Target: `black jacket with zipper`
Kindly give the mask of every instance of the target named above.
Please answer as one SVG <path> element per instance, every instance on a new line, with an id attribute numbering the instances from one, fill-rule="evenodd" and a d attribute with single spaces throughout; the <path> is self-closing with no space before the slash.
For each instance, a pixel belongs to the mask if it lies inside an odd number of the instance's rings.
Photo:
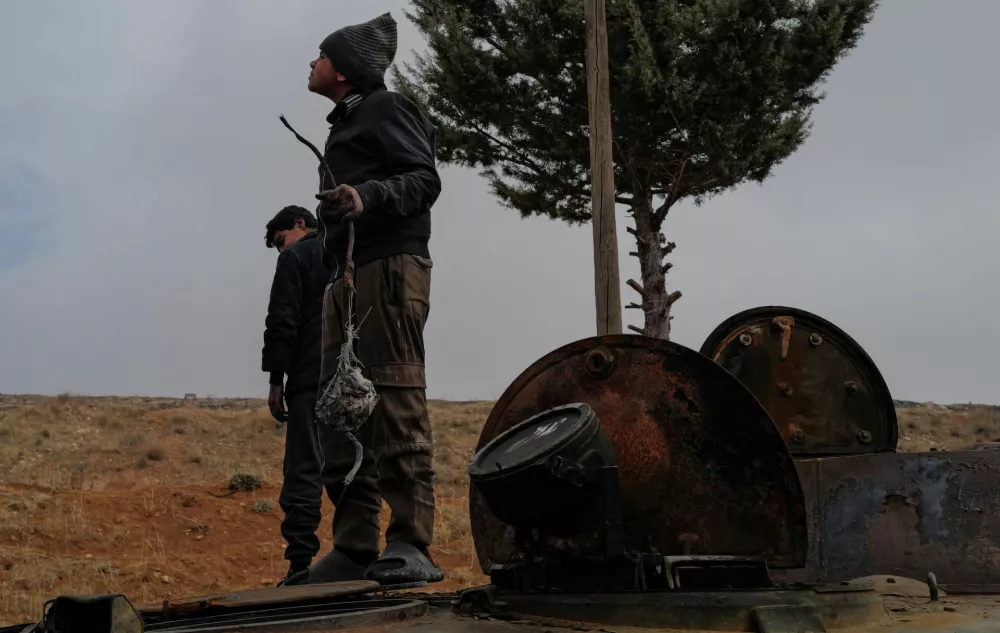
<path id="1" fill-rule="evenodd" d="M 323 296 L 329 273 L 323 263 L 322 245 L 316 231 L 312 231 L 279 254 L 271 289 L 267 316 L 265 320 L 264 345 L 262 352 L 262 371 L 270 373 L 270 385 L 281 385 L 283 376 L 288 376 L 285 392 L 286 399 L 309 389 L 318 390 L 322 342 L 322 328 Z"/>
<path id="2" fill-rule="evenodd" d="M 324 153 L 337 185 L 346 184 L 357 190 L 364 206 L 363 214 L 355 221 L 354 264 L 358 267 L 374 260 L 398 254 L 408 254 L 430 257 L 428 244 L 431 232 L 430 210 L 440 194 L 441 184 L 435 163 L 436 141 L 435 128 L 412 101 L 400 94 L 378 87 L 358 101 L 345 97 L 327 118 L 331 126 Z M 321 204 L 319 208 L 321 238 L 330 252 L 324 254 L 324 262 L 334 280 L 343 274 L 347 243 L 347 226 L 338 220 Z M 321 166 L 320 171 L 320 191 L 333 188 Z"/>

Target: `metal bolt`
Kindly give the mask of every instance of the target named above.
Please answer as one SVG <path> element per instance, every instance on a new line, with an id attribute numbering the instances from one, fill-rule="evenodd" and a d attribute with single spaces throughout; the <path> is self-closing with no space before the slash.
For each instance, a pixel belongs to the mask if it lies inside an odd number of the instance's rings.
<path id="1" fill-rule="evenodd" d="M 700 543 L 700 538 L 697 534 L 687 533 L 678 534 L 678 542 L 683 555 L 689 555 L 693 554 L 695 549 Z"/>
<path id="2" fill-rule="evenodd" d="M 784 396 L 791 396 L 794 392 L 792 386 L 785 382 L 781 382 L 778 386 Z"/>
<path id="3" fill-rule="evenodd" d="M 853 396 L 857 394 L 859 389 L 857 384 L 853 381 L 849 381 L 845 383 L 846 392 L 849 396 Z"/>
<path id="4" fill-rule="evenodd" d="M 610 374 L 613 367 L 613 358 L 608 350 L 602 348 L 598 348 L 589 351 L 586 355 L 584 360 L 585 370 L 593 377 L 599 379 L 607 378 Z"/>
<path id="5" fill-rule="evenodd" d="M 810 343 L 814 346 L 818 346 L 822 344 L 823 340 L 822 336 L 816 333 L 812 333 L 809 337 Z"/>
<path id="6" fill-rule="evenodd" d="M 750 346 L 753 340 L 751 335 L 747 333 L 742 333 L 739 338 L 740 343 L 744 346 Z"/>
<path id="7" fill-rule="evenodd" d="M 866 430 L 860 430 L 857 435 L 858 439 L 861 443 L 866 444 L 870 443 L 872 439 L 871 433 Z"/>
<path id="8" fill-rule="evenodd" d="M 801 429 L 797 429 L 792 433 L 792 437 L 793 441 L 799 444 L 803 444 L 805 441 L 805 433 Z"/>

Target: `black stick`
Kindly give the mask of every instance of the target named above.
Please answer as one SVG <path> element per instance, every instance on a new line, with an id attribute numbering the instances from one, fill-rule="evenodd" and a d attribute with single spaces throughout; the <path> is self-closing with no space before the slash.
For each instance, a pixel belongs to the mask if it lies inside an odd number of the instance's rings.
<path id="1" fill-rule="evenodd" d="M 326 172 L 329 179 L 329 189 L 336 188 L 336 182 L 332 171 L 319 150 L 309 141 L 303 137 L 289 125 L 283 114 L 278 116 L 286 128 L 292 132 L 299 141 L 307 146 L 315 155 Z"/>

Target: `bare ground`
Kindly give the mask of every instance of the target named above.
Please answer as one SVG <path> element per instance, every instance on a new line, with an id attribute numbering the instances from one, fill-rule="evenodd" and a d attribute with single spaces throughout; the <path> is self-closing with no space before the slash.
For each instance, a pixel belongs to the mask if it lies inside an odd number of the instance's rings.
<path id="1" fill-rule="evenodd" d="M 204 400 L 197 402 L 144 398 L 88 398 L 65 395 L 60 397 L 0 396 L 0 625 L 38 619 L 44 601 L 62 593 L 123 592 L 138 604 L 238 588 L 271 586 L 285 571 L 277 496 L 280 486 L 283 435 L 259 400 Z M 485 582 L 475 558 L 468 522 L 466 466 L 492 403 L 430 402 L 436 454 L 438 509 L 433 555 L 447 575 L 436 590 L 457 589 Z M 1000 408 L 926 405 L 899 402 L 900 450 L 953 449 L 1000 437 Z M 261 487 L 223 497 L 233 477 L 258 481 Z M 325 552 L 331 545 L 329 530 L 332 508 L 326 500 L 320 534 Z"/>

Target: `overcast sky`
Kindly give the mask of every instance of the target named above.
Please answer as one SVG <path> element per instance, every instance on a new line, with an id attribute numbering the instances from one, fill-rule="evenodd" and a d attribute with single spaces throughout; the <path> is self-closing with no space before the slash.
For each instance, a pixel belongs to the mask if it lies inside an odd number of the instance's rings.
<path id="1" fill-rule="evenodd" d="M 265 396 L 267 381 L 259 366 L 263 324 L 276 252 L 263 247 L 264 224 L 279 208 L 292 203 L 314 208 L 315 160 L 277 121 L 280 113 L 315 143 L 324 140 L 329 102 L 305 90 L 310 61 L 328 32 L 390 10 L 400 23 L 399 61 L 425 45 L 402 11 L 405 1 L 87 1 L 3 0 L 0 20 L 0 393 Z M 677 245 L 668 281 L 685 295 L 675 306 L 674 341 L 696 349 L 712 329 L 731 314 L 757 305 L 782 304 L 814 311 L 844 328 L 871 353 L 897 399 L 999 403 L 1000 296 L 998 292 L 1000 169 L 1000 84 L 996 70 L 999 3 L 992 0 L 885 0 L 858 47 L 833 71 L 809 141 L 762 186 L 747 185 L 699 207 L 684 204 L 672 212 L 665 231 Z M 595 334 L 591 230 L 537 218 L 525 220 L 493 201 L 483 179 L 468 169 L 442 168 L 443 192 L 433 211 L 431 312 L 426 334 L 430 397 L 493 399 L 530 363 L 558 346 Z M 619 220 L 622 280 L 639 276 L 623 214 Z M 641 315 L 626 310 L 627 323 L 639 324 Z M 636 298 L 623 284 L 623 302 Z"/>

